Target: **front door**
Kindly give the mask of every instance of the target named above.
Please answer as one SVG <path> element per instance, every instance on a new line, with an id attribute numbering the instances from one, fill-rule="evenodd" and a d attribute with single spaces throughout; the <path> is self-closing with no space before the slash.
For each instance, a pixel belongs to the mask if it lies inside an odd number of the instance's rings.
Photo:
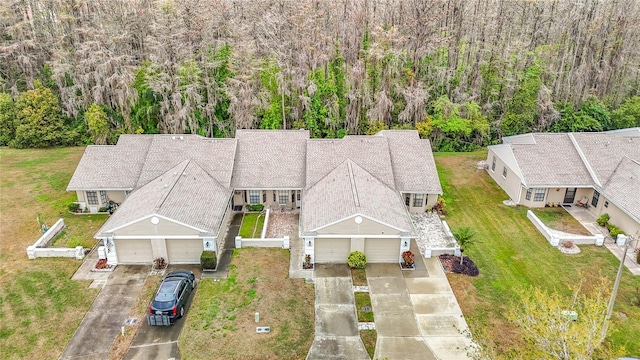
<path id="1" fill-rule="evenodd" d="M 565 194 L 564 198 L 563 203 L 568 204 L 572 204 L 574 201 L 577 188 L 567 188 Z"/>

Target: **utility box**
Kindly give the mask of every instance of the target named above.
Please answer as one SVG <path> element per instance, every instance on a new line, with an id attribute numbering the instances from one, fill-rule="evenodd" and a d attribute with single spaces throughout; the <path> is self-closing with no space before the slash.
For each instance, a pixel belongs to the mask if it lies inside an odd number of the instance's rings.
<path id="1" fill-rule="evenodd" d="M 562 315 L 566 316 L 569 320 L 573 321 L 577 321 L 578 319 L 578 315 L 576 311 L 570 311 L 564 310 L 563 312 L 562 310 Z"/>
<path id="2" fill-rule="evenodd" d="M 98 249 L 98 258 L 101 259 L 107 259 L 107 254 L 105 246 L 99 246 Z"/>

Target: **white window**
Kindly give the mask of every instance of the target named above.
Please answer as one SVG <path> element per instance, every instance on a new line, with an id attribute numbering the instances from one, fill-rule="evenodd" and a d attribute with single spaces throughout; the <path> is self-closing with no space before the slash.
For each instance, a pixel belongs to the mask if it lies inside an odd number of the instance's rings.
<path id="1" fill-rule="evenodd" d="M 249 203 L 252 204 L 256 204 L 260 203 L 260 191 L 258 190 L 250 190 L 249 193 Z"/>
<path id="2" fill-rule="evenodd" d="M 423 206 L 424 194 L 414 194 L 414 198 L 413 205 L 415 207 L 421 207 Z"/>
<path id="3" fill-rule="evenodd" d="M 286 204 L 288 203 L 289 195 L 289 191 L 287 190 L 279 190 L 278 193 L 279 200 L 279 204 Z"/>
<path id="4" fill-rule="evenodd" d="M 89 205 L 99 205 L 97 193 L 96 191 L 87 191 L 86 193 L 87 197 L 87 201 Z"/>
<path id="5" fill-rule="evenodd" d="M 504 168 L 503 166 L 503 171 L 502 175 L 505 179 L 507 176 L 507 170 L 506 165 Z"/>
<path id="6" fill-rule="evenodd" d="M 494 155 L 492 158 L 492 164 L 491 168 L 492 172 L 495 172 L 496 162 L 496 158 Z"/>
<path id="7" fill-rule="evenodd" d="M 545 188 L 536 188 L 535 191 L 534 197 L 534 201 L 543 201 L 545 196 Z"/>
<path id="8" fill-rule="evenodd" d="M 599 192 L 594 190 L 594 192 L 591 203 L 592 206 L 597 207 L 599 200 L 600 194 Z"/>
<path id="9" fill-rule="evenodd" d="M 528 188 L 526 192 L 526 200 L 531 200 L 532 189 L 530 188 Z"/>
<path id="10" fill-rule="evenodd" d="M 103 204 L 107 204 L 107 198 L 106 191 L 100 191 L 100 196 L 102 205 Z"/>
<path id="11" fill-rule="evenodd" d="M 266 190 L 263 190 L 262 193 L 263 203 L 266 203 L 267 199 L 267 194 Z"/>

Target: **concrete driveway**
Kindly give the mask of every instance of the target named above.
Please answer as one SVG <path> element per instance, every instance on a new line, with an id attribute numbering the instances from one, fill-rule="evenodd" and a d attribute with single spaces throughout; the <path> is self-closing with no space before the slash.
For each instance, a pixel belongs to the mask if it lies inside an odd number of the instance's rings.
<path id="1" fill-rule="evenodd" d="M 149 326 L 146 319 L 141 319 L 142 322 L 131 345 L 123 358 L 129 360 L 164 359 L 180 359 L 177 341 L 186 320 L 194 295 L 197 290 L 197 285 L 186 304 L 184 317 L 175 321 L 172 326 Z M 173 270 L 182 269 L 192 270 L 196 277 L 196 285 L 201 275 L 200 265 L 172 265 L 167 269 L 166 274 Z"/>
<path id="2" fill-rule="evenodd" d="M 366 270 L 378 338 L 374 358 L 379 359 L 439 359 L 464 360 L 468 359 L 467 350 L 471 343 L 461 332 L 467 329 L 467 325 L 446 277 L 437 258 L 428 259 L 416 258 L 416 271 L 402 271 L 397 264 L 368 264 Z"/>
<path id="3" fill-rule="evenodd" d="M 143 285 L 149 270 L 149 266 L 117 266 L 115 271 L 109 274 L 103 287 L 77 329 L 74 335 L 63 352 L 60 358 L 64 360 L 79 359 L 85 360 L 94 359 L 106 360 L 109 356 L 109 351 L 113 342 L 118 335 Z"/>
<path id="4" fill-rule="evenodd" d="M 316 265 L 315 274 L 315 316 L 316 328 L 314 341 L 307 356 L 307 360 L 320 359 L 370 359 L 360 338 L 359 333 L 350 271 L 346 264 L 339 265 Z"/>

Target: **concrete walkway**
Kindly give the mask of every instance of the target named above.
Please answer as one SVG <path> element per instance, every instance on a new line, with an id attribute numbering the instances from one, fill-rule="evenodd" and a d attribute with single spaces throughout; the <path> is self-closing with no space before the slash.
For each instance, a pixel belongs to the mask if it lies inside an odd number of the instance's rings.
<path id="1" fill-rule="evenodd" d="M 565 207 L 565 210 L 575 218 L 579 222 L 591 233 L 594 235 L 600 234 L 605 235 L 605 240 L 604 245 L 618 260 L 622 259 L 624 252 L 624 246 L 618 246 L 605 228 L 598 225 L 596 221 L 596 217 L 586 209 L 579 207 L 571 206 L 573 207 Z M 639 245 L 632 243 L 629 247 L 624 263 L 627 269 L 634 275 L 640 275 L 640 264 L 637 264 L 634 259 L 634 255 L 632 249 Z"/>
<path id="2" fill-rule="evenodd" d="M 118 335 L 121 328 L 124 324 L 149 272 L 149 266 L 118 266 L 112 273 L 97 273 L 85 272 L 82 266 L 72 278 L 79 279 L 84 275 L 86 279 L 94 279 L 94 283 L 101 281 L 102 288 L 89 310 L 76 330 L 72 338 L 61 355 L 60 359 L 81 359 L 85 360 L 92 359 L 100 360 L 109 358 L 109 352 L 112 344 Z M 85 259 L 85 263 L 96 264 Z"/>
<path id="3" fill-rule="evenodd" d="M 370 359 L 362 342 L 359 333 L 350 271 L 346 264 L 338 265 L 316 265 L 315 274 L 315 318 L 316 326 L 315 337 L 306 359 L 310 360 L 317 359 L 347 359 L 351 360 Z"/>
<path id="4" fill-rule="evenodd" d="M 462 332 L 469 329 L 440 263 L 437 258 L 424 259 L 417 255 L 415 271 L 402 271 L 398 264 L 368 264 L 366 269 L 376 328 L 378 335 L 374 359 L 445 359 L 449 360 L 468 359 L 467 349 L 472 343 Z"/>
<path id="5" fill-rule="evenodd" d="M 232 254 L 235 248 L 235 237 L 238 235 L 242 221 L 243 215 L 242 213 L 236 213 L 229 224 L 225 236 L 224 248 L 218 260 L 217 269 L 216 271 L 208 271 L 202 273 L 201 278 L 205 279 L 206 278 L 212 279 L 227 278 L 231 261 Z"/>

